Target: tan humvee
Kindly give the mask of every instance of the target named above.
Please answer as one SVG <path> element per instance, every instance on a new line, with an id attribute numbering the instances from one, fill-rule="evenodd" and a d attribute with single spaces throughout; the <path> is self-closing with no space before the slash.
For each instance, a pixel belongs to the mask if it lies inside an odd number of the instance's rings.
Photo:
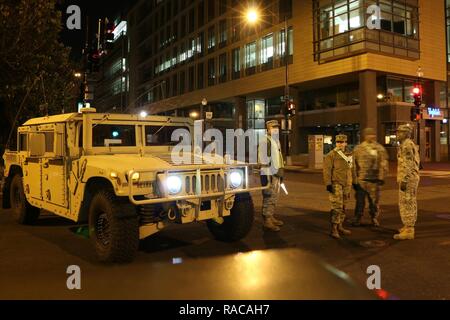
<path id="1" fill-rule="evenodd" d="M 58 215 L 80 223 L 88 222 L 90 236 L 100 261 L 131 261 L 138 249 L 139 240 L 158 232 L 170 222 L 187 223 L 205 220 L 210 231 L 220 241 L 235 241 L 245 237 L 251 229 L 254 212 L 250 191 L 261 190 L 261 187 L 250 188 L 248 165 L 206 164 L 178 165 L 172 161 L 171 151 L 176 143 L 171 142 L 171 133 L 177 129 L 186 129 L 192 135 L 193 123 L 192 119 L 155 116 L 142 117 L 128 114 L 101 114 L 92 109 L 84 109 L 82 113 L 65 114 L 31 119 L 18 128 L 18 151 L 6 151 L 3 157 L 5 161 L 3 207 L 12 208 L 19 222 L 23 224 L 32 224 L 39 216 L 41 208 Z"/>

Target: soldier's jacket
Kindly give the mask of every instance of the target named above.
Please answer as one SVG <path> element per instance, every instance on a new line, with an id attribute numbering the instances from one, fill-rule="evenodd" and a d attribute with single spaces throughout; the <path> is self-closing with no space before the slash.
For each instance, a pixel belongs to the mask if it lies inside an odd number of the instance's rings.
<path id="1" fill-rule="evenodd" d="M 398 148 L 397 156 L 398 160 L 397 180 L 400 184 L 400 182 L 407 182 L 411 179 L 417 178 L 419 177 L 420 155 L 417 147 L 414 142 L 410 139 L 406 139 Z"/>
<path id="2" fill-rule="evenodd" d="M 325 185 L 331 185 L 338 184 L 344 186 L 351 186 L 352 184 L 354 171 L 352 170 L 353 164 L 348 162 L 338 153 L 339 149 L 336 148 L 327 154 L 324 160 L 323 169 L 323 176 Z M 351 154 L 344 152 L 345 155 L 351 159 Z"/>
<path id="3" fill-rule="evenodd" d="M 371 143 L 364 141 L 354 149 L 353 155 L 354 161 L 354 167 L 356 179 L 354 183 L 358 183 L 361 181 L 375 182 L 378 180 L 384 180 L 386 174 L 388 169 L 388 156 L 386 151 L 384 147 L 377 142 Z"/>

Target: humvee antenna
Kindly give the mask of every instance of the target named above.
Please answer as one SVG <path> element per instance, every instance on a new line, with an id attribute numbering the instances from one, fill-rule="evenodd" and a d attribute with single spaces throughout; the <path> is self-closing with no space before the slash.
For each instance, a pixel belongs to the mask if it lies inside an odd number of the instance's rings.
<path id="1" fill-rule="evenodd" d="M 40 78 L 40 76 L 37 76 L 34 80 L 33 84 L 29 87 L 25 96 L 21 103 L 17 112 L 9 134 L 5 149 L 9 149 L 10 143 L 11 138 L 17 123 L 19 115 L 20 114 L 31 91 L 33 89 L 37 82 Z"/>

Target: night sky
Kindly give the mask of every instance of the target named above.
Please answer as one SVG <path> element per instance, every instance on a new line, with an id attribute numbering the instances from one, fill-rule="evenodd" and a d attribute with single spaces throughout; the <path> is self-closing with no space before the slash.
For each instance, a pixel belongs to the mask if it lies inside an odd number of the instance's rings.
<path id="1" fill-rule="evenodd" d="M 130 0 L 126 1 L 112 0 L 61 0 L 59 8 L 62 12 L 63 18 L 63 31 L 61 34 L 61 39 L 64 44 L 72 48 L 71 57 L 73 60 L 78 61 L 81 59 L 81 53 L 86 41 L 86 31 L 89 30 L 89 41 L 95 40 L 96 26 L 97 19 L 106 17 L 113 19 L 128 10 L 126 9 L 138 1 L 136 0 Z M 77 5 L 81 8 L 82 30 L 68 30 L 66 27 L 66 20 L 70 16 L 66 14 L 66 10 L 71 5 Z M 87 24 L 87 20 L 89 20 L 89 29 L 86 28 Z"/>

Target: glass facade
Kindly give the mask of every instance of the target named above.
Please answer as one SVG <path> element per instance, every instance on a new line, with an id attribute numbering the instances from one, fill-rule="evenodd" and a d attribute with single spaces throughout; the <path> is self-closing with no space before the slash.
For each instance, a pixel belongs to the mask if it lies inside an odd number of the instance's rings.
<path id="1" fill-rule="evenodd" d="M 324 61 L 335 59 L 342 56 L 355 54 L 366 51 L 376 51 L 412 59 L 419 59 L 419 29 L 418 6 L 417 0 L 314 0 L 315 30 L 315 60 Z M 379 11 L 367 10 L 374 5 L 378 6 Z"/>

